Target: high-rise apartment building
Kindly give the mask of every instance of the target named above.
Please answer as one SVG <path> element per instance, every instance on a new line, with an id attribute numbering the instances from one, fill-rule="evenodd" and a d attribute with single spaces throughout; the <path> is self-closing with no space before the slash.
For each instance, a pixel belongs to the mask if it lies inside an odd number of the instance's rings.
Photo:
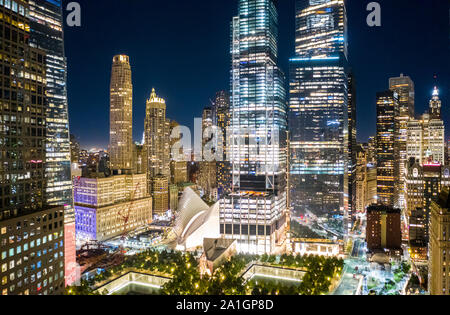
<path id="1" fill-rule="evenodd" d="M 65 246 L 64 229 L 65 214 L 64 207 L 49 206 L 47 170 L 47 117 L 53 117 L 47 107 L 51 100 L 47 98 L 47 62 L 45 50 L 37 48 L 41 43 L 35 38 L 31 39 L 31 16 L 28 1 L 0 1 L 0 24 L 2 44 L 0 48 L 1 58 L 0 62 L 2 89 L 0 96 L 0 109 L 2 141 L 0 160 L 0 192 L 0 278 L 0 295 L 10 295 L 63 294 L 65 270 L 64 251 Z M 68 157 L 70 166 L 70 153 Z"/>
<path id="2" fill-rule="evenodd" d="M 118 55 L 113 58 L 110 89 L 110 159 L 111 169 L 116 173 L 120 173 L 132 170 L 133 166 L 133 148 L 132 125 L 132 113 L 133 97 L 132 72 L 129 57 L 125 55 Z"/>
<path id="3" fill-rule="evenodd" d="M 388 91 L 377 93 L 377 193 L 378 203 L 386 206 L 393 207 L 396 202 L 398 195 L 396 191 L 396 182 L 399 178 L 398 159 L 398 148 L 396 140 L 398 135 L 398 116 L 399 108 L 397 91 Z"/>
<path id="4" fill-rule="evenodd" d="M 152 93 L 146 103 L 145 134 L 145 145 L 147 146 L 148 162 L 148 170 L 149 180 L 158 175 L 162 175 L 170 177 L 170 121 L 166 117 L 166 101 L 156 95 L 155 89 L 152 89 Z"/>
<path id="5" fill-rule="evenodd" d="M 238 0 L 238 15 L 232 19 L 231 49 L 232 57 L 231 86 L 231 145 L 226 149 L 230 157 L 232 173 L 232 192 L 220 200 L 220 231 L 224 238 L 236 240 L 238 252 L 255 253 L 269 253 L 274 251 L 277 245 L 281 245 L 285 237 L 286 193 L 286 137 L 287 121 L 284 84 L 284 77 L 277 64 L 278 50 L 277 46 L 278 36 L 278 13 L 273 0 Z"/>
<path id="6" fill-rule="evenodd" d="M 296 5 L 296 24 L 295 57 L 290 59 L 290 117 L 289 121 L 290 139 L 290 193 L 291 205 L 294 217 L 307 216 L 312 223 L 319 219 L 327 222 L 325 231 L 332 231 L 326 237 L 343 239 L 348 227 L 347 218 L 349 207 L 349 174 L 353 175 L 355 161 L 348 161 L 355 156 L 348 149 L 355 144 L 349 143 L 354 141 L 355 111 L 356 100 L 352 88 L 349 96 L 349 84 L 354 84 L 354 77 L 348 78 L 347 55 L 347 20 L 344 0 L 297 0 Z M 349 109 L 349 97 L 352 104 Z"/>
<path id="7" fill-rule="evenodd" d="M 438 201 L 432 202 L 431 207 L 429 255 L 430 253 L 428 270 L 429 274 L 429 281 L 428 288 L 431 295 L 450 295 L 450 277 L 448 267 L 450 263 L 450 208 L 450 191 L 448 187 L 445 187 L 440 194 Z"/>
<path id="8" fill-rule="evenodd" d="M 396 207 L 405 207 L 404 182 L 405 167 L 407 163 L 407 148 L 408 122 L 412 119 L 414 119 L 415 95 L 414 83 L 410 77 L 401 74 L 400 77 L 390 78 L 389 82 L 390 90 L 395 91 L 398 95 L 399 110 L 397 119 L 398 129 L 398 133 L 396 137 L 396 144 L 398 152 L 397 168 L 400 176 L 396 179 L 396 189 L 398 195 Z"/>

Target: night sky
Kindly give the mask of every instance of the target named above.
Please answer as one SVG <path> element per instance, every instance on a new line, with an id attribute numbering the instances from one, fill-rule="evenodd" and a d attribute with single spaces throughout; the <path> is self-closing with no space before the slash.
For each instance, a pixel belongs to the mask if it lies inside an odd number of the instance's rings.
<path id="1" fill-rule="evenodd" d="M 230 21 L 237 12 L 237 0 L 81 0 L 82 12 L 82 27 L 65 27 L 66 54 L 68 59 L 68 89 L 71 133 L 76 135 L 83 148 L 100 147 L 106 149 L 109 142 L 109 89 L 112 58 L 117 54 L 128 54 L 132 63 L 134 93 L 133 131 L 136 142 L 141 140 L 144 126 L 145 102 L 154 86 L 158 95 L 166 99 L 168 118 L 173 119 L 186 126 L 193 126 L 194 117 L 201 117 L 202 108 L 209 105 L 216 91 L 229 88 L 230 56 L 229 52 L 230 32 Z M 375 93 L 388 89 L 388 78 L 403 73 L 412 77 L 416 85 L 416 115 L 422 114 L 427 108 L 434 84 L 433 75 L 437 73 L 443 107 L 443 115 L 448 127 L 450 120 L 450 69 L 449 0 L 378 0 L 382 9 L 382 27 L 369 28 L 366 23 L 366 7 L 370 0 L 349 0 L 347 5 L 349 29 L 349 60 L 356 76 L 358 100 L 358 140 L 364 141 L 376 132 Z M 294 55 L 294 12 L 295 0 L 278 0 L 278 9 L 280 17 L 279 60 L 281 68 L 288 75 L 288 59 Z"/>

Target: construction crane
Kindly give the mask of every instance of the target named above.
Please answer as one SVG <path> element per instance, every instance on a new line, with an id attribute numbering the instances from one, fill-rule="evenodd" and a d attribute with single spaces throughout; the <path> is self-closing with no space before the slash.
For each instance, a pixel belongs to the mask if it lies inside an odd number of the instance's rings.
<path id="1" fill-rule="evenodd" d="M 128 210 L 121 209 L 118 214 L 122 218 L 123 222 L 123 232 L 121 238 L 121 243 L 123 244 L 127 237 L 129 233 L 128 230 L 128 224 L 130 217 L 131 212 L 134 202 L 135 196 L 140 187 L 141 182 L 139 182 L 131 193 L 130 196 L 130 203 L 127 209 Z M 121 252 L 124 252 L 123 245 L 121 245 Z"/>

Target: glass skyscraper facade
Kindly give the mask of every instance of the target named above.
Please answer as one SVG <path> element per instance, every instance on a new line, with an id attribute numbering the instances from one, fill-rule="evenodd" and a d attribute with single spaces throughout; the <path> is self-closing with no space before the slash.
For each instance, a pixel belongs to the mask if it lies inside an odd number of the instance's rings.
<path id="1" fill-rule="evenodd" d="M 62 0 L 29 0 L 30 38 L 30 45 L 46 52 L 46 162 L 45 166 L 46 180 L 46 200 L 49 205 L 65 206 L 65 223 L 64 227 L 65 249 L 65 272 L 66 284 L 70 284 L 76 281 L 75 232 L 75 221 L 73 203 L 71 172 L 71 158 L 67 90 L 67 65 L 64 48 Z"/>
<path id="2" fill-rule="evenodd" d="M 45 51 L 47 69 L 46 73 L 47 113 L 46 175 L 48 179 L 47 190 L 47 200 L 50 205 L 72 205 L 72 186 L 70 168 L 70 140 L 68 110 L 66 78 L 67 67 L 64 49 L 62 4 L 60 0 L 29 0 L 30 28 L 30 41 L 31 45 Z"/>
<path id="3" fill-rule="evenodd" d="M 236 239 L 238 252 L 255 253 L 270 253 L 283 242 L 285 228 L 286 196 L 286 146 L 287 112 L 285 100 L 284 77 L 277 64 L 278 52 L 277 44 L 278 36 L 278 14 L 273 0 L 239 0 L 238 16 L 233 18 L 231 50 L 232 58 L 231 83 L 231 122 L 227 154 L 231 164 L 232 184 L 232 192 L 220 200 L 220 224 L 221 234 L 226 238 Z"/>
<path id="4" fill-rule="evenodd" d="M 354 125 L 353 109 L 349 109 L 349 83 L 354 81 L 348 77 L 347 42 L 347 27 L 346 12 L 344 0 L 299 0 L 296 4 L 296 20 L 295 57 L 290 59 L 290 112 L 289 117 L 290 139 L 290 195 L 292 219 L 299 223 L 291 231 L 294 237 L 299 234 L 308 237 L 321 237 L 341 240 L 348 230 L 346 221 L 349 208 L 349 178 L 352 172 L 351 157 L 348 150 L 352 147 L 350 141 L 354 135 L 348 124 Z"/>
<path id="5" fill-rule="evenodd" d="M 377 93 L 377 200 L 379 204 L 391 207 L 395 207 L 395 199 L 398 194 L 395 183 L 399 176 L 399 165 L 397 162 L 399 159 L 399 148 L 397 139 L 399 128 L 399 102 L 398 93 L 391 90 Z"/>

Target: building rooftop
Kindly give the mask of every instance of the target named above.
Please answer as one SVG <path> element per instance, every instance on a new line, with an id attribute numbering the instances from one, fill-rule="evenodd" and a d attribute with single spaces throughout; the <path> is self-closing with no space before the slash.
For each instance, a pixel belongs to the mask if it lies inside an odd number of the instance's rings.
<path id="1" fill-rule="evenodd" d="M 367 212 L 368 214 L 374 212 L 380 212 L 390 214 L 401 214 L 401 210 L 386 206 L 382 205 L 373 205 L 368 207 Z"/>

